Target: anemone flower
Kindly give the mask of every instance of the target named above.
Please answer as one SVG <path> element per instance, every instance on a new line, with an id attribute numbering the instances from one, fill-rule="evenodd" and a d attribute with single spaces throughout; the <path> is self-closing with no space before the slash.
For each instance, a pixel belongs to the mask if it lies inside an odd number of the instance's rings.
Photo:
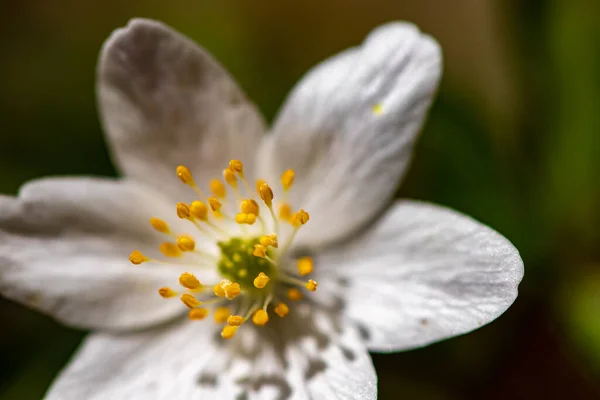
<path id="1" fill-rule="evenodd" d="M 313 68 L 292 91 L 269 133 L 261 116 L 225 70 L 205 50 L 160 22 L 136 19 L 109 37 L 99 57 L 97 89 L 100 113 L 112 154 L 124 178 L 47 178 L 24 184 L 17 197 L 0 196 L 0 292 L 6 297 L 50 315 L 66 325 L 93 331 L 46 394 L 48 399 L 200 399 L 260 398 L 373 399 L 377 397 L 377 377 L 368 352 L 391 352 L 415 348 L 470 331 L 494 320 L 514 302 L 523 272 L 522 260 L 511 243 L 493 230 L 452 210 L 418 201 L 393 199 L 399 180 L 407 169 L 415 140 L 435 93 L 442 67 L 439 44 L 409 23 L 391 23 L 375 29 L 360 46 L 348 49 Z"/>

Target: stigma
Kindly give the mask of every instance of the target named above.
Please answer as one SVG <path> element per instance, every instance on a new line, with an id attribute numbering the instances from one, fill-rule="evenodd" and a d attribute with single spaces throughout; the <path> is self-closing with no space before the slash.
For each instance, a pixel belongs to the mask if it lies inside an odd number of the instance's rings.
<path id="1" fill-rule="evenodd" d="M 284 318 L 294 309 L 293 304 L 282 301 L 300 302 L 304 297 L 303 292 L 309 293 L 317 290 L 318 283 L 309 277 L 314 267 L 313 258 L 306 256 L 295 259 L 288 252 L 298 231 L 311 220 L 309 213 L 302 209 L 294 211 L 293 205 L 288 202 L 288 194 L 293 188 L 295 173 L 291 168 L 282 174 L 275 191 L 265 180 L 259 179 L 252 186 L 246 178 L 241 160 L 231 160 L 223 170 L 222 179 L 217 177 L 208 182 L 207 188 L 199 187 L 190 169 L 182 165 L 175 168 L 175 175 L 192 190 L 197 198 L 190 203 L 179 202 L 174 205 L 174 214 L 188 224 L 194 233 L 178 232 L 165 221 L 157 217 L 150 218 L 150 226 L 165 237 L 165 241 L 156 245 L 162 258 L 153 258 L 135 249 L 128 258 L 133 265 L 160 263 L 181 265 L 190 270 L 173 276 L 180 292 L 166 285 L 158 290 L 158 295 L 169 301 L 179 299 L 183 309 L 188 309 L 189 320 L 204 321 L 212 311 L 214 323 L 222 325 L 221 338 L 230 340 L 247 322 L 259 327 L 267 325 L 271 317 Z M 200 281 L 207 268 L 213 270 L 220 278 L 213 282 Z M 276 193 L 281 193 L 281 198 L 276 197 Z"/>

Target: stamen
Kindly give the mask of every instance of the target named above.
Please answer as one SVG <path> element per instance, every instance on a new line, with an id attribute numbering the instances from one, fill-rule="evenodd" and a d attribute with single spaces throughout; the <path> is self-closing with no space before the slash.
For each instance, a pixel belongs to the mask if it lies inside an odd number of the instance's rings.
<path id="1" fill-rule="evenodd" d="M 197 200 L 192 202 L 189 208 L 190 212 L 191 215 L 200 220 L 205 221 L 207 220 L 208 216 L 208 208 L 204 202 Z"/>
<path id="2" fill-rule="evenodd" d="M 261 244 L 255 244 L 254 247 L 253 255 L 257 257 L 266 258 L 267 254 L 266 253 L 267 250 L 265 246 Z"/>
<path id="3" fill-rule="evenodd" d="M 167 234 L 171 233 L 170 229 L 167 223 L 159 218 L 154 218 L 154 217 L 150 219 L 150 222 L 153 228 L 158 232 Z"/>
<path id="4" fill-rule="evenodd" d="M 242 316 L 236 315 L 231 315 L 227 317 L 227 322 L 229 326 L 239 326 L 244 322 L 244 318 Z"/>
<path id="5" fill-rule="evenodd" d="M 190 169 L 182 165 L 179 165 L 176 169 L 176 173 L 180 180 L 185 184 L 191 186 L 195 186 L 195 182 L 192 175 Z"/>
<path id="6" fill-rule="evenodd" d="M 279 303 L 274 309 L 274 311 L 280 318 L 284 318 L 289 312 L 289 307 L 284 303 Z"/>
<path id="7" fill-rule="evenodd" d="M 190 320 L 201 320 L 205 319 L 208 315 L 209 314 L 209 310 L 205 308 L 195 308 L 190 310 L 188 315 Z"/>
<path id="8" fill-rule="evenodd" d="M 302 209 L 296 213 L 292 216 L 292 224 L 294 227 L 298 227 L 305 224 L 309 221 L 310 217 L 308 213 Z"/>
<path id="9" fill-rule="evenodd" d="M 172 289 L 168 287 L 163 287 L 158 290 L 159 295 L 164 298 L 172 298 L 178 295 L 178 293 Z"/>
<path id="10" fill-rule="evenodd" d="M 141 263 L 150 261 L 150 259 L 137 250 L 135 250 L 130 254 L 129 259 L 129 260 L 132 264 L 137 265 L 141 264 Z"/>
<path id="11" fill-rule="evenodd" d="M 191 214 L 190 207 L 186 204 L 182 202 L 177 202 L 176 207 L 177 216 L 182 219 L 189 219 L 191 218 Z"/>
<path id="12" fill-rule="evenodd" d="M 303 297 L 302 293 L 297 289 L 295 288 L 290 288 L 287 293 L 288 300 L 289 299 L 293 301 L 298 301 L 302 299 Z"/>
<path id="13" fill-rule="evenodd" d="M 188 293 L 184 293 L 180 298 L 180 299 L 185 305 L 191 309 L 201 306 L 201 302 L 198 300 L 192 295 Z"/>
<path id="14" fill-rule="evenodd" d="M 225 291 L 223 286 L 221 282 L 220 284 L 218 284 L 213 286 L 213 293 L 218 297 L 225 297 Z"/>
<path id="15" fill-rule="evenodd" d="M 263 289 L 267 284 L 270 280 L 270 279 L 265 273 L 261 272 L 260 272 L 258 276 L 254 279 L 253 283 L 255 287 L 259 289 Z"/>
<path id="16" fill-rule="evenodd" d="M 231 300 L 238 296 L 241 292 L 241 288 L 239 283 L 234 282 L 224 288 L 225 296 L 227 299 Z"/>
<path id="17" fill-rule="evenodd" d="M 202 285 L 198 279 L 191 273 L 188 272 L 182 273 L 179 278 L 179 283 L 184 287 L 191 290 L 194 290 L 202 287 Z"/>
<path id="18" fill-rule="evenodd" d="M 212 196 L 208 198 L 208 200 L 209 204 L 213 212 L 216 212 L 220 210 L 222 206 L 222 204 L 216 197 Z"/>
<path id="19" fill-rule="evenodd" d="M 240 176 L 243 176 L 243 163 L 239 160 L 230 160 L 229 165 L 229 169 L 240 174 Z"/>
<path id="20" fill-rule="evenodd" d="M 221 333 L 221 336 L 225 339 L 231 339 L 235 334 L 238 328 L 237 326 L 232 326 L 228 325 L 224 327 Z"/>
<path id="21" fill-rule="evenodd" d="M 256 214 L 237 213 L 235 219 L 237 224 L 244 224 L 251 225 L 255 223 L 257 218 Z"/>
<path id="22" fill-rule="evenodd" d="M 218 307 L 214 312 L 214 321 L 217 323 L 225 323 L 227 320 L 230 314 L 231 314 L 229 308 L 225 307 Z"/>
<path id="23" fill-rule="evenodd" d="M 168 257 L 176 258 L 181 256 L 182 254 L 181 250 L 179 248 L 176 244 L 168 242 L 163 242 L 159 247 L 160 252 L 165 256 Z"/>
<path id="24" fill-rule="evenodd" d="M 178 237 L 177 238 L 177 245 L 180 250 L 184 252 L 191 252 L 195 250 L 195 240 L 191 237 L 186 235 L 182 235 Z"/>
<path id="25" fill-rule="evenodd" d="M 284 221 L 289 222 L 292 216 L 292 211 L 291 206 L 287 203 L 282 203 L 279 208 L 279 218 Z"/>
<path id="26" fill-rule="evenodd" d="M 222 199 L 226 197 L 226 189 L 224 185 L 221 181 L 217 179 L 212 179 L 209 184 L 211 192 L 217 197 Z"/>
<path id="27" fill-rule="evenodd" d="M 313 272 L 313 259 L 310 257 L 301 257 L 297 262 L 297 268 L 300 275 L 303 276 L 310 274 Z"/>
<path id="28" fill-rule="evenodd" d="M 242 213 L 247 214 L 253 214 L 257 216 L 259 215 L 259 207 L 257 203 L 257 202 L 252 199 L 246 199 L 241 202 L 240 209 Z"/>
<path id="29" fill-rule="evenodd" d="M 252 318 L 252 322 L 256 325 L 260 326 L 264 326 L 268 321 L 269 319 L 268 314 L 263 308 L 257 310 L 254 314 Z"/>
<path id="30" fill-rule="evenodd" d="M 260 185 L 258 192 L 261 198 L 267 206 L 267 207 L 271 207 L 272 205 L 272 201 L 274 197 L 273 192 L 269 185 L 265 182 Z"/>
<path id="31" fill-rule="evenodd" d="M 290 189 L 293 184 L 295 177 L 295 172 L 291 169 L 287 169 L 281 176 L 281 183 L 284 190 L 287 191 Z"/>
<path id="32" fill-rule="evenodd" d="M 236 188 L 237 188 L 237 179 L 233 170 L 227 168 L 223 170 L 223 175 L 225 180 L 231 187 Z"/>
<path id="33" fill-rule="evenodd" d="M 276 234 L 273 234 L 269 235 L 265 235 L 260 238 L 260 244 L 264 246 L 265 247 L 269 247 L 278 248 L 278 239 Z"/>
<path id="34" fill-rule="evenodd" d="M 317 290 L 318 283 L 315 281 L 311 279 L 306 283 L 305 288 L 306 286 L 306 290 L 307 289 L 314 292 Z"/>

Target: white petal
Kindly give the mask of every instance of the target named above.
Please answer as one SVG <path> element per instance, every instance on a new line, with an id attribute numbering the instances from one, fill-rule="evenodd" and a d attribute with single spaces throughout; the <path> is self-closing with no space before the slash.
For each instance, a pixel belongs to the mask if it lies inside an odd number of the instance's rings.
<path id="1" fill-rule="evenodd" d="M 493 320 L 503 313 L 516 299 L 518 285 L 523 275 L 523 263 L 516 248 L 500 234 L 470 218 L 448 209 L 419 202 L 401 201 L 394 205 L 373 228 L 353 241 L 319 256 L 317 268 L 320 294 L 338 293 L 343 302 L 344 312 L 363 327 L 371 351 L 394 351 L 423 346 L 436 341 L 471 331 Z"/>
<path id="2" fill-rule="evenodd" d="M 441 54 L 438 44 L 431 37 L 421 34 L 415 26 L 404 23 L 392 23 L 376 29 L 360 47 L 347 50 L 315 67 L 294 89 L 277 119 L 274 130 L 261 150 L 259 175 L 270 180 L 277 179 L 284 170 L 290 168 L 296 170 L 296 182 L 290 197 L 294 209 L 305 208 L 311 215 L 311 221 L 301 230 L 297 244 L 315 246 L 338 239 L 372 219 L 391 199 L 399 181 L 410 161 L 412 148 L 430 105 L 441 74 Z M 372 110 L 377 105 L 381 107 L 380 115 Z"/>
<path id="3" fill-rule="evenodd" d="M 293 399 L 298 400 L 312 398 L 370 399 L 376 398 L 376 376 L 369 357 L 356 332 L 347 325 L 343 325 L 342 336 L 332 335 L 318 345 L 313 332 L 306 329 L 309 324 L 298 327 L 290 314 L 284 321 L 273 319 L 265 328 L 243 325 L 232 340 L 226 341 L 215 335 L 214 326 L 209 322 L 185 321 L 149 331 L 124 335 L 96 334 L 88 338 L 71 363 L 62 373 L 48 393 L 48 399 L 132 399 L 231 399 L 235 398 L 260 399 Z M 324 392 L 336 396 L 323 397 Z"/>
<path id="4" fill-rule="evenodd" d="M 166 191 L 184 196 L 188 193 L 176 177 L 175 168 L 181 164 L 188 166 L 192 171 L 197 183 L 206 190 L 206 184 L 210 178 L 219 178 L 230 159 L 241 159 L 251 169 L 256 149 L 264 131 L 263 121 L 256 109 L 246 98 L 233 79 L 213 57 L 189 39 L 159 22 L 134 18 L 126 27 L 114 32 L 104 45 L 98 65 L 98 92 L 101 115 L 118 164 L 127 176 L 149 183 Z"/>
<path id="5" fill-rule="evenodd" d="M 128 260 L 129 252 L 150 244 L 156 248 L 161 239 L 148 222 L 150 217 L 165 211 L 167 204 L 159 194 L 131 182 L 97 179 L 64 178 L 60 179 L 46 179 L 28 183 L 21 190 L 18 197 L 0 196 L 0 294 L 49 314 L 69 325 L 86 328 L 117 329 L 135 329 L 167 320 L 183 312 L 179 301 L 166 301 L 156 294 L 158 288 L 176 282 L 177 272 L 166 266 L 134 266 Z"/>

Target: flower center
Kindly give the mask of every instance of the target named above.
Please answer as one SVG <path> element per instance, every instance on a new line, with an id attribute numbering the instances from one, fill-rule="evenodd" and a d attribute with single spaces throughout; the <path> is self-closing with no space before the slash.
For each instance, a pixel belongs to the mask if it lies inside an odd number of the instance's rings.
<path id="1" fill-rule="evenodd" d="M 225 340 L 233 337 L 240 326 L 250 319 L 255 325 L 262 326 L 268 322 L 270 310 L 283 319 L 290 311 L 290 307 L 283 300 L 298 301 L 303 297 L 302 290 L 315 291 L 318 284 L 313 280 L 303 281 L 300 277 L 308 275 L 313 271 L 313 260 L 307 256 L 293 261 L 285 256 L 298 230 L 309 221 L 309 214 L 303 210 L 293 213 L 287 198 L 288 192 L 293 185 L 295 174 L 293 170 L 288 170 L 282 174 L 280 181 L 283 193 L 282 200 L 275 200 L 271 187 L 263 180 L 257 180 L 254 193 L 244 176 L 243 165 L 239 160 L 232 160 L 222 173 L 226 184 L 232 189 L 234 196 L 227 196 L 227 187 L 221 180 L 213 179 L 209 186 L 213 196 L 208 196 L 197 186 L 189 169 L 183 166 L 177 167 L 176 173 L 182 182 L 194 190 L 199 199 L 188 204 L 180 202 L 176 206 L 177 217 L 193 224 L 197 234 L 175 233 L 163 219 L 151 218 L 150 222 L 153 228 L 171 239 L 160 244 L 159 250 L 169 261 L 148 257 L 137 250 L 131 253 L 129 259 L 135 265 L 152 262 L 183 265 L 191 271 L 180 274 L 178 282 L 183 289 L 183 294 L 169 287 L 159 288 L 159 295 L 166 299 L 178 297 L 190 309 L 189 318 L 193 320 L 204 320 L 212 310 L 215 323 L 224 324 L 221 335 Z M 222 279 L 218 282 L 202 283 L 193 272 L 200 273 L 208 268 L 215 270 Z M 255 199 L 256 195 L 266 209 L 264 211 Z M 280 248 L 279 237 L 284 239 Z M 278 216 L 275 211 L 277 205 Z"/>

